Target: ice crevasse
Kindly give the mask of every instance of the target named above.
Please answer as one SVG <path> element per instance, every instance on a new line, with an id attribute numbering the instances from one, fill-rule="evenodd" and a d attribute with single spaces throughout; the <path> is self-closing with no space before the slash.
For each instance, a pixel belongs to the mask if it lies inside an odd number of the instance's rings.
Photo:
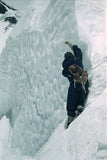
<path id="1" fill-rule="evenodd" d="M 5 160 L 8 159 L 16 158 L 20 155 L 27 155 L 22 159 L 26 159 L 29 157 L 34 157 L 30 159 L 42 160 L 49 159 L 53 160 L 57 157 L 61 160 L 68 160 L 72 159 L 85 160 L 93 160 L 97 158 L 106 158 L 107 142 L 106 127 L 107 118 L 106 114 L 107 110 L 105 106 L 106 90 L 106 56 L 105 54 L 106 48 L 104 36 L 105 32 L 104 26 L 105 22 L 105 1 L 101 1 L 97 2 L 97 0 L 92 1 L 86 0 L 73 1 L 49 0 L 44 1 L 42 0 L 33 0 L 28 7 L 19 22 L 11 33 L 6 43 L 6 46 L 0 56 L 0 117 L 6 115 L 9 119 L 9 120 L 3 117 L 2 120 L 7 126 L 8 135 L 7 133 L 4 137 L 8 137 L 6 141 L 1 143 L 2 150 L 3 148 L 3 144 L 8 144 L 6 151 L 2 151 L 1 157 Z M 69 40 L 74 44 L 79 45 L 83 52 L 83 59 L 84 65 L 88 71 L 90 83 L 90 93 L 86 105 L 86 109 L 80 117 L 75 120 L 67 131 L 64 130 L 64 120 L 66 117 L 66 111 L 65 106 L 68 83 L 61 75 L 62 70 L 61 65 L 64 53 L 70 49 L 64 45 L 65 40 Z M 11 151 L 11 150 L 14 150 L 14 156 Z M 56 127 L 60 124 L 58 128 Z"/>

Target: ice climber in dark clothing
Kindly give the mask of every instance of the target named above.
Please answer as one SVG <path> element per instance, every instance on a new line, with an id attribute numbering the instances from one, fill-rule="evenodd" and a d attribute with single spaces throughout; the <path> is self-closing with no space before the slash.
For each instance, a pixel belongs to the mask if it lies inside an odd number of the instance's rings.
<path id="1" fill-rule="evenodd" d="M 79 115 L 84 109 L 85 101 L 87 97 L 88 93 L 88 89 L 89 85 L 87 77 L 86 78 L 85 83 L 82 78 L 82 81 L 81 79 L 79 84 L 79 81 L 77 79 L 81 77 L 83 69 L 82 58 L 82 53 L 80 49 L 77 45 L 73 45 L 68 41 L 65 42 L 65 43 L 70 46 L 74 53 L 74 55 L 70 52 L 66 52 L 64 56 L 64 60 L 62 64 L 63 69 L 62 74 L 65 77 L 67 77 L 70 83 L 68 91 L 67 102 L 67 106 L 66 106 L 68 118 L 67 127 L 74 119 L 76 115 L 77 112 L 77 110 Z M 80 72 L 81 70 L 81 75 L 79 72 L 79 76 L 77 75 L 78 67 Z M 73 72 L 71 72 L 70 71 L 70 65 L 72 69 L 73 67 Z M 75 79 L 75 74 L 75 72 L 77 76 Z M 76 67 L 77 67 L 75 71 L 74 68 Z M 74 75 L 72 74 L 73 73 L 74 73 Z"/>

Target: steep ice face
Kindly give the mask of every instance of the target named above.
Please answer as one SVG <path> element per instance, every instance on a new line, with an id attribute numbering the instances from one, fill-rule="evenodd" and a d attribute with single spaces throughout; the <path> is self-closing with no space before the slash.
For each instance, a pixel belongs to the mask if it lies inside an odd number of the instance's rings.
<path id="1" fill-rule="evenodd" d="M 62 62 L 64 53 L 69 49 L 64 46 L 65 40 L 70 40 L 74 43 L 79 42 L 75 14 L 75 5 L 74 1 L 62 2 L 61 0 L 49 1 L 38 0 L 31 3 L 29 9 L 22 18 L 16 28 L 11 34 L 11 37 L 8 39 L 6 47 L 3 51 L 0 58 L 0 112 L 0 116 L 5 115 L 5 114 L 9 117 L 12 128 L 11 144 L 15 148 L 20 148 L 21 152 L 29 155 L 34 156 L 40 148 L 47 140 L 59 122 L 61 122 L 64 118 L 66 113 L 64 105 L 64 102 L 66 99 L 67 87 L 67 82 L 61 75 L 62 70 L 61 67 L 61 62 Z"/>
<path id="2" fill-rule="evenodd" d="M 39 149 L 43 146 L 42 150 L 33 159 L 41 160 L 45 159 L 72 160 L 76 159 L 81 160 L 85 159 L 92 160 L 100 157 L 101 160 L 104 151 L 106 154 L 106 142 L 107 138 L 106 134 L 107 110 L 105 105 L 106 91 L 106 62 L 106 57 L 103 53 L 104 50 L 102 42 L 104 32 L 102 27 L 104 14 L 104 1 L 90 0 L 82 0 L 76 1 L 76 7 L 73 1 L 70 0 L 66 2 L 61 0 L 49 1 L 37 0 L 30 4 L 29 8 L 21 19 L 8 41 L 6 47 L 2 53 L 0 59 L 0 117 L 6 114 L 9 118 L 12 130 L 11 135 L 9 138 L 9 145 L 11 145 L 13 149 L 19 148 L 23 154 L 31 156 L 35 155 Z M 64 121 L 56 130 L 52 137 L 48 142 L 47 141 L 57 124 L 65 118 L 65 113 L 64 102 L 66 101 L 67 87 L 68 83 L 61 75 L 61 62 L 63 59 L 63 53 L 69 50 L 64 44 L 65 40 L 69 40 L 75 44 L 78 44 L 82 50 L 84 55 L 84 63 L 88 70 L 91 83 L 90 92 L 86 106 L 86 110 L 72 124 L 68 130 L 64 131 Z M 3 157 L 1 158 L 5 160 L 10 159 L 12 160 L 16 158 L 29 160 L 33 158 L 22 157 L 17 150 L 13 156 L 13 150 L 5 148 Z M 8 124 L 7 120 L 3 118 L 3 123 Z M 9 133 L 9 124 L 6 129 Z M 8 133 L 4 136 L 8 137 Z M 42 146 L 46 141 L 46 145 Z M 79 36 L 77 35 L 79 30 Z M 90 58 L 91 64 L 89 61 Z"/>
<path id="3" fill-rule="evenodd" d="M 79 0 L 81 1 L 76 1 L 76 15 L 77 17 L 79 34 L 82 40 L 84 41 L 84 40 L 89 44 L 89 48 L 91 48 L 91 50 L 88 54 L 90 58 L 92 65 L 97 65 L 104 61 L 105 55 L 105 18 L 106 20 L 105 14 L 105 10 L 106 4 L 104 0 L 103 1 L 99 1 L 99 3 L 96 2 L 96 0 L 90 1 L 90 3 L 88 3 L 84 0 Z"/>

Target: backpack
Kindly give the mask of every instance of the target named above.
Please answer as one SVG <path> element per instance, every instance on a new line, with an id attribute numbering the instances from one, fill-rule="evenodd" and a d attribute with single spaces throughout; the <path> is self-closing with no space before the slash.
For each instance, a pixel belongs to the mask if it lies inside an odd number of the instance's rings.
<path id="1" fill-rule="evenodd" d="M 73 77 L 74 82 L 79 83 L 83 85 L 85 85 L 88 80 L 88 76 L 87 71 L 85 71 L 80 67 L 77 65 L 73 64 L 71 65 L 70 65 L 68 69 L 71 74 Z"/>

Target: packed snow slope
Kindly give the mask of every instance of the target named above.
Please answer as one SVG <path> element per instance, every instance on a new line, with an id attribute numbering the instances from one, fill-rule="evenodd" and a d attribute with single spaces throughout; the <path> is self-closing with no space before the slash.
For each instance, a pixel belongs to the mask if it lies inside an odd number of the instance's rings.
<path id="1" fill-rule="evenodd" d="M 105 56 L 106 47 L 104 40 L 105 28 L 104 30 L 105 6 L 105 0 L 96 1 L 98 0 L 84 0 L 74 1 L 68 0 L 67 2 L 59 0 L 45 0 L 47 1 L 39 0 L 35 0 L 31 2 L 29 7 L 11 34 L 1 55 L 0 60 L 0 115 L 1 119 L 0 128 L 2 132 L 0 136 L 0 146 L 3 150 L 0 150 L 0 158 L 6 160 L 21 159 L 50 160 L 93 160 L 100 159 L 107 160 L 107 133 L 106 135 L 107 127 L 107 110 L 105 104 L 107 90 L 106 85 L 106 54 Z M 65 40 L 69 40 L 74 44 L 78 44 L 81 49 L 82 49 L 84 58 L 84 64 L 89 73 L 90 85 L 90 93 L 86 105 L 86 109 L 70 126 L 68 130 L 64 130 L 65 119 L 66 115 L 65 105 L 68 83 L 66 79 L 61 76 L 61 64 L 65 51 L 71 50 L 64 45 Z M 6 117 L 1 118 L 4 114 L 9 118 L 9 122 Z M 23 155 L 27 155 L 27 157 L 21 156 Z M 7 134 L 3 135 L 4 134 L 7 130 Z"/>

